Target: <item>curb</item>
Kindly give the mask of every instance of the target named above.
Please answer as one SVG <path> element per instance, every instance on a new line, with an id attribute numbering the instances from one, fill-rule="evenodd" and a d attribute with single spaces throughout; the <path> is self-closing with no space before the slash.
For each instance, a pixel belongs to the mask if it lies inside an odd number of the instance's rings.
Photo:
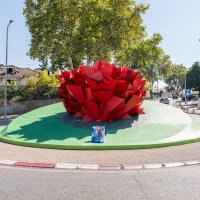
<path id="1" fill-rule="evenodd" d="M 8 160 L 0 160 L 0 166 L 4 166 L 23 167 L 40 168 L 57 169 L 76 170 L 86 170 L 105 171 L 122 171 L 139 170 L 158 169 L 164 168 L 168 168 L 184 166 L 199 165 L 200 161 L 196 160 L 186 161 L 182 162 L 178 162 L 158 163 L 149 164 L 133 165 L 129 165 L 125 164 L 119 165 L 105 165 L 97 164 L 99 165 L 85 164 L 79 164 L 59 163 L 55 163 L 27 162 L 16 161 Z"/>

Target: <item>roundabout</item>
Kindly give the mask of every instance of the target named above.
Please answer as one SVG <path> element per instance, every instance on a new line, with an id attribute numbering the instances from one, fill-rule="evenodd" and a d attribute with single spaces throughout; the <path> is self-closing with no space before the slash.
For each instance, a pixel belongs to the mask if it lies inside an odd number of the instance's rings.
<path id="1" fill-rule="evenodd" d="M 58 103 L 39 108 L 20 116 L 11 122 L 6 128 L 2 130 L 0 140 L 7 143 L 25 146 L 46 148 L 61 149 L 101 150 L 102 149 L 108 150 L 127 149 L 134 149 L 153 148 L 177 145 L 200 141 L 200 125 L 192 120 L 187 114 L 176 108 L 149 100 L 145 100 L 143 104 L 144 110 L 146 114 L 140 115 L 131 119 L 124 119 L 113 122 L 82 122 L 82 120 L 77 118 L 72 118 L 71 115 L 67 114 L 62 103 Z M 106 138 L 104 143 L 91 143 L 91 137 L 92 127 L 97 125 L 104 125 L 106 130 Z"/>

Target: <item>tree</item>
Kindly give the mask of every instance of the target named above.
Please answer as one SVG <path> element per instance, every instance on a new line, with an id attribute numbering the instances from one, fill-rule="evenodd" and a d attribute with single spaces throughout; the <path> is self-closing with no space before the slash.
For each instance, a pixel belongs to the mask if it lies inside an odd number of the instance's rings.
<path id="1" fill-rule="evenodd" d="M 153 85 L 149 82 L 147 81 L 145 85 L 145 90 L 147 90 L 152 91 L 153 87 Z"/>
<path id="2" fill-rule="evenodd" d="M 174 64 L 173 66 L 172 64 L 172 73 L 169 75 L 165 77 L 165 82 L 172 87 L 182 88 L 184 87 L 185 77 L 185 76 L 187 72 L 187 68 L 181 64 L 181 65 Z"/>
<path id="3" fill-rule="evenodd" d="M 38 77 L 30 77 L 27 81 L 27 85 L 23 88 L 21 96 L 22 96 L 22 99 L 28 99 L 28 100 L 48 98 L 48 99 L 57 97 L 58 87 L 57 89 L 58 83 L 58 82 L 54 75 L 49 76 L 46 71 L 42 71 L 36 76 Z"/>
<path id="4" fill-rule="evenodd" d="M 124 47 L 123 51 L 122 51 L 118 54 L 117 55 L 117 61 L 120 63 L 126 63 L 126 65 L 130 65 L 132 69 L 139 69 L 140 71 L 151 84 L 153 85 L 154 81 L 158 79 L 164 79 L 166 75 L 170 74 L 171 72 L 171 66 L 172 64 L 169 56 L 165 54 L 163 50 L 159 45 L 162 40 L 162 38 L 160 34 L 154 34 L 152 37 L 144 40 L 139 40 L 139 42 L 136 46 L 132 46 L 128 51 L 128 48 Z"/>
<path id="5" fill-rule="evenodd" d="M 27 84 L 25 90 L 22 92 L 24 97 L 25 95 L 26 97 L 26 99 L 35 99 L 33 98 L 37 96 L 37 91 L 36 78 L 34 77 L 29 77 L 27 81 Z"/>
<path id="6" fill-rule="evenodd" d="M 134 0 L 56 0 L 52 1 L 46 0 L 26 0 L 25 3 L 24 14 L 26 18 L 26 23 L 32 36 L 31 41 L 31 47 L 28 54 L 34 59 L 38 59 L 43 64 L 43 68 L 47 68 L 49 61 L 52 65 L 51 70 L 54 71 L 58 68 L 75 67 L 85 61 L 89 64 L 97 59 L 102 59 L 111 60 L 124 49 L 128 49 L 127 56 L 128 54 L 129 50 L 145 37 L 145 29 L 142 24 L 141 14 L 145 13 L 148 7 L 142 4 L 136 4 Z"/>
<path id="7" fill-rule="evenodd" d="M 51 96 L 52 90 L 54 91 L 55 88 L 57 88 L 58 84 L 58 82 L 54 75 L 49 76 L 46 71 L 41 71 L 37 76 L 36 84 L 37 92 L 37 96 L 45 97 L 45 96 L 49 98 L 50 94 Z"/>
<path id="8" fill-rule="evenodd" d="M 169 56 L 164 54 L 164 52 L 162 52 L 161 56 L 157 58 L 158 59 L 153 62 L 155 63 L 145 65 L 142 69 L 143 69 L 142 71 L 146 79 L 153 85 L 155 81 L 162 80 L 164 80 L 167 75 L 171 74 L 171 71 L 172 63 Z M 152 97 L 152 90 L 150 90 L 150 94 Z"/>
<path id="9" fill-rule="evenodd" d="M 192 89 L 193 88 L 199 91 L 199 97 L 200 95 L 200 64 L 199 62 L 195 62 L 190 69 L 189 68 L 186 78 L 187 76 L 187 88 L 188 88 Z"/>
<path id="10" fill-rule="evenodd" d="M 125 65 L 132 66 L 132 68 L 136 68 L 140 67 L 144 69 L 144 66 L 147 66 L 155 63 L 156 60 L 160 57 L 163 50 L 162 49 L 159 45 L 162 40 L 162 38 L 160 34 L 155 34 L 150 38 L 143 39 L 145 38 L 143 38 L 136 41 L 134 41 L 134 44 L 130 46 L 126 45 L 127 38 L 124 42 L 121 51 L 117 53 L 116 58 L 119 63 L 123 63 Z"/>

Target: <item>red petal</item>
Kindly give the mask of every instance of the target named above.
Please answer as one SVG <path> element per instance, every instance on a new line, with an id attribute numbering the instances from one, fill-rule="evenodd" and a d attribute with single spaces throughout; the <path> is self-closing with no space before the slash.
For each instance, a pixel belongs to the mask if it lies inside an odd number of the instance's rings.
<path id="1" fill-rule="evenodd" d="M 95 73 L 91 75 L 90 74 L 90 78 L 98 82 L 102 81 L 104 79 L 102 73 L 99 71 Z"/>
<path id="2" fill-rule="evenodd" d="M 82 88 L 80 86 L 68 85 L 66 86 L 69 92 L 78 102 L 82 104 L 83 103 L 85 102 L 85 99 Z"/>
<path id="3" fill-rule="evenodd" d="M 82 114 L 79 112 L 78 112 L 74 115 L 72 116 L 76 118 L 82 117 Z"/>
<path id="4" fill-rule="evenodd" d="M 90 88 L 84 88 L 84 92 L 85 96 L 88 101 L 93 101 L 94 102 L 95 101 Z"/>
<path id="5" fill-rule="evenodd" d="M 104 104 L 104 105 L 112 98 L 113 94 L 113 92 L 111 91 L 95 91 L 97 92 L 93 92 L 93 95 L 95 100 L 98 104 L 101 103 L 99 104 Z"/>
<path id="6" fill-rule="evenodd" d="M 132 119 L 132 117 L 130 115 L 126 113 L 122 118 L 123 119 Z"/>
<path id="7" fill-rule="evenodd" d="M 134 108 L 136 106 L 143 101 L 143 98 L 140 97 L 136 95 L 133 95 L 130 100 L 126 103 L 125 108 L 125 112 L 127 112 Z"/>
<path id="8" fill-rule="evenodd" d="M 107 107 L 106 105 L 108 112 L 108 113 L 112 112 L 114 109 L 122 103 L 124 102 L 124 99 L 114 96 L 113 96 L 107 104 Z"/>
<path id="9" fill-rule="evenodd" d="M 89 101 L 87 101 L 88 112 L 89 112 L 91 117 L 95 120 L 97 120 L 99 117 L 99 113 L 97 104 Z"/>
<path id="10" fill-rule="evenodd" d="M 90 115 L 85 115 L 83 118 L 83 122 L 87 122 L 92 121 L 92 117 L 91 119 Z"/>

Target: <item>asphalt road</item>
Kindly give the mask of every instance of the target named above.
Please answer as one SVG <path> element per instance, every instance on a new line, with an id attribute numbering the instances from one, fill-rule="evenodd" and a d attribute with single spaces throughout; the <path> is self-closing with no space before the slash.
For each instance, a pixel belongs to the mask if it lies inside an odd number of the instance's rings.
<path id="1" fill-rule="evenodd" d="M 17 168 L 10 168 L 0 167 L 0 199 L 3 200 L 130 200 L 195 200 L 199 200 L 200 194 L 200 166 L 189 166 L 187 167 L 183 167 L 164 169 L 133 171 L 111 172 L 82 172 L 84 171 L 77 172 L 57 170 L 45 170 Z"/>

